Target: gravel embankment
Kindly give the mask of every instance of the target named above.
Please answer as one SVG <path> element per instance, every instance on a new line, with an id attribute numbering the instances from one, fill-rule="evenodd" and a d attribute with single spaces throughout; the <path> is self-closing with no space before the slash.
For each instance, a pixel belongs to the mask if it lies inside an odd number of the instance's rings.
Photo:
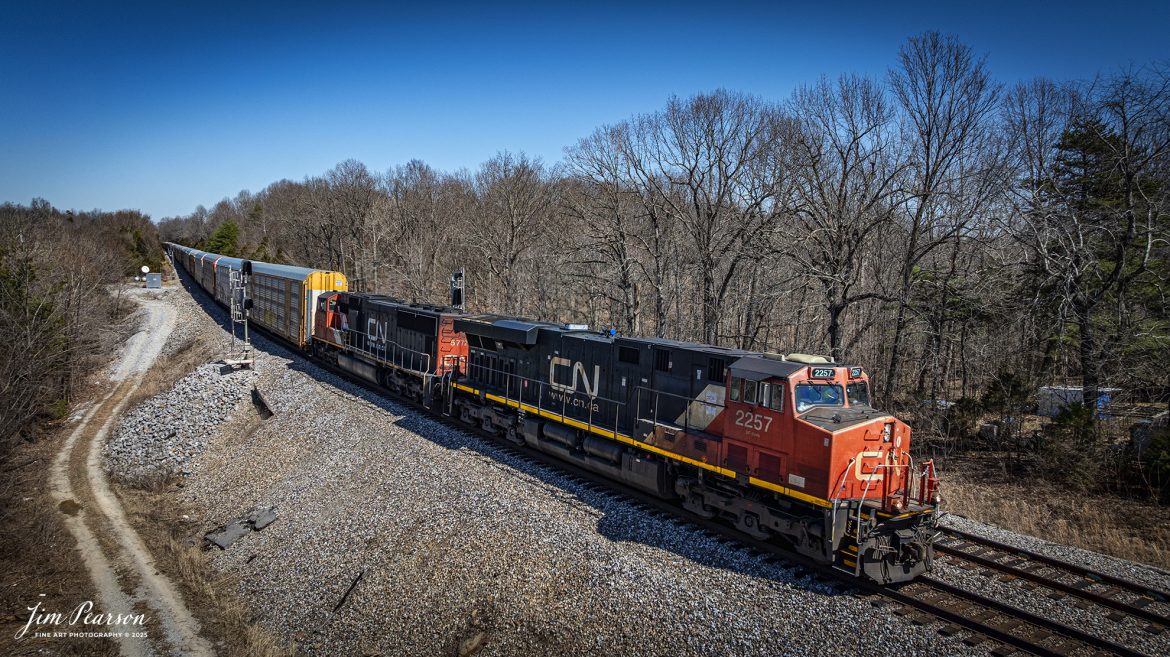
<path id="1" fill-rule="evenodd" d="M 212 435 L 180 494 L 203 513 L 203 531 L 226 524 L 254 507 L 276 506 L 277 522 L 215 554 L 216 566 L 236 576 L 264 624 L 296 641 L 310 655 L 448 655 L 481 644 L 480 655 L 564 654 L 599 655 L 795 655 L 830 653 L 983 654 L 962 643 L 963 634 L 943 638 L 930 626 L 917 626 L 791 568 L 769 563 L 668 520 L 651 517 L 615 496 L 587 489 L 557 471 L 517 459 L 488 441 L 442 424 L 411 409 L 372 394 L 258 336 L 256 383 L 275 415 L 246 436 Z M 177 295 L 180 325 L 205 309 Z M 204 335 L 222 340 L 223 332 L 203 318 Z M 224 427 L 254 426 L 256 420 L 246 416 Z M 250 404 L 239 404 L 237 416 L 253 414 Z M 342 606 L 334 610 L 360 573 L 361 577 Z"/>
<path id="2" fill-rule="evenodd" d="M 268 528 L 248 535 L 213 557 L 217 567 L 235 576 L 262 623 L 296 642 L 310 655 L 434 655 L 479 647 L 481 655 L 565 654 L 582 655 L 786 655 L 831 654 L 983 655 L 986 650 L 964 644 L 965 633 L 942 637 L 936 624 L 921 626 L 858 599 L 840 587 L 818 583 L 799 570 L 766 562 L 666 519 L 655 518 L 612 495 L 587 489 L 556 470 L 519 460 L 487 440 L 447 426 L 329 373 L 258 336 L 256 383 L 275 415 L 257 427 L 250 404 L 237 405 L 237 419 L 207 440 L 180 494 L 202 513 L 204 532 L 225 524 L 254 508 L 274 506 L 279 518 Z M 180 327 L 188 320 L 222 342 L 224 334 L 187 295 L 176 294 Z M 242 440 L 228 428 L 256 427 Z M 225 312 L 211 306 L 212 315 L 221 320 Z M 984 591 L 986 581 L 970 583 Z"/>
<path id="3" fill-rule="evenodd" d="M 212 362 L 202 366 L 180 380 L 169 390 L 146 400 L 124 414 L 115 432 L 105 447 L 107 468 L 114 477 L 127 482 L 147 482 L 172 474 L 190 474 L 190 461 L 205 449 L 208 436 L 215 432 L 219 425 L 229 419 L 238 405 L 249 396 L 254 372 L 247 370 L 234 370 Z"/>

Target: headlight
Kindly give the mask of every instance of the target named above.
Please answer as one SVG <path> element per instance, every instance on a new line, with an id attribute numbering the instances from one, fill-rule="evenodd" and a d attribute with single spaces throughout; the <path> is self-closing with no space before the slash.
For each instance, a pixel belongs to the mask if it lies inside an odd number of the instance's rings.
<path id="1" fill-rule="evenodd" d="M 883 441 L 887 443 L 890 442 L 892 435 L 893 425 L 892 423 L 888 423 L 884 425 L 883 432 Z"/>

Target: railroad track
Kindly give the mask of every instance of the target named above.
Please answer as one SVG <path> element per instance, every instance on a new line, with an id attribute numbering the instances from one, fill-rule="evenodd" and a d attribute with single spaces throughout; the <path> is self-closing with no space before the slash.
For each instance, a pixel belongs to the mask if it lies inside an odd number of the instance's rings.
<path id="1" fill-rule="evenodd" d="M 702 518 L 674 504 L 525 446 L 516 445 L 496 435 L 465 424 L 452 417 L 442 416 L 441 420 L 445 425 L 490 439 L 504 452 L 527 462 L 558 473 L 591 491 L 620 498 L 647 513 L 679 522 L 723 544 L 737 544 L 755 555 L 772 563 L 783 562 L 809 569 L 820 581 L 833 581 L 870 597 L 876 607 L 892 603 L 902 606 L 894 612 L 918 623 L 941 621 L 940 634 L 948 636 L 964 630 L 972 634 L 964 640 L 971 645 L 983 645 L 994 655 L 1032 654 L 1042 657 L 1066 657 L 1086 655 L 1118 655 L 1124 657 L 1149 657 L 1140 652 L 1110 640 L 1040 616 L 975 592 L 966 590 L 930 576 L 923 576 L 905 585 L 885 586 L 863 581 L 798 555 L 773 542 L 754 539 L 717 520 Z"/>
<path id="2" fill-rule="evenodd" d="M 920 624 L 941 621 L 940 635 L 952 635 L 963 630 L 971 634 L 963 640 L 970 645 L 983 645 L 994 655 L 1032 654 L 1042 657 L 1065 657 L 1110 654 L 1126 657 L 1149 657 L 1140 652 L 1102 637 L 1039 616 L 977 593 L 963 589 L 929 576 L 924 576 L 901 586 L 885 586 L 863 580 L 820 564 L 788 550 L 776 543 L 752 538 L 719 521 L 700 517 L 676 505 L 523 445 L 517 445 L 497 435 L 463 423 L 452 417 L 436 415 L 415 400 L 396 395 L 381 387 L 354 377 L 327 363 L 312 359 L 315 364 L 377 395 L 428 413 L 430 417 L 450 427 L 486 438 L 506 453 L 548 471 L 559 473 L 590 491 L 622 499 L 649 514 L 683 524 L 721 543 L 738 545 L 767 562 L 782 562 L 804 568 L 820 581 L 832 581 L 869 599 L 874 606 L 898 605 L 894 612 Z M 1118 589 L 1137 587 L 1143 589 L 1140 593 L 1156 601 L 1164 593 L 1121 580 L 1116 580 Z M 991 547 L 986 539 L 964 534 L 960 538 L 971 544 L 981 540 L 986 547 Z M 1037 562 L 1049 560 L 1069 569 L 1076 567 L 1036 554 Z M 943 530 L 956 538 L 961 533 L 954 530 Z M 968 555 L 978 558 L 984 555 L 971 550 Z M 1102 581 L 1116 579 L 1097 574 Z M 956 550 L 962 549 L 948 541 L 948 546 Z M 1070 585 L 1081 594 L 1086 589 Z"/>
<path id="3" fill-rule="evenodd" d="M 374 384 L 351 377 L 345 372 L 326 363 L 314 361 L 319 366 L 375 394 L 422 411 L 451 428 L 475 434 L 488 440 L 503 452 L 547 472 L 555 472 L 592 492 L 624 500 L 646 513 L 680 523 L 725 545 L 737 545 L 769 563 L 782 562 L 807 569 L 819 581 L 837 583 L 868 599 L 876 607 L 897 605 L 893 612 L 918 624 L 942 622 L 939 632 L 946 637 L 965 630 L 970 635 L 963 640 L 970 645 L 981 645 L 998 657 L 1010 655 L 1035 655 L 1039 657 L 1078 657 L 1094 655 L 1117 655 L 1123 657 L 1152 657 L 1113 641 L 1043 617 L 975 592 L 960 588 L 930 576 L 922 576 L 912 582 L 897 586 L 885 586 L 863 580 L 812 561 L 773 542 L 754 539 L 715 519 L 705 519 L 675 504 L 576 466 L 524 445 L 517 445 L 498 435 L 464 423 L 451 416 L 436 415 L 415 400 L 399 396 Z"/>
<path id="4" fill-rule="evenodd" d="M 904 609 L 895 611 L 918 623 L 925 622 L 918 614 L 925 613 L 944 622 L 940 634 L 950 635 L 964 629 L 975 633 L 964 641 L 972 646 L 987 643 L 987 650 L 994 655 L 1030 654 L 1045 657 L 1067 657 L 1085 655 L 1119 655 L 1129 657 L 1143 657 L 1144 653 L 1108 639 L 1027 611 L 984 595 L 955 586 L 927 574 L 897 588 L 888 588 L 880 594 L 903 605 Z"/>
<path id="5" fill-rule="evenodd" d="M 753 539 L 716 520 L 702 518 L 670 502 L 610 480 L 525 446 L 518 446 L 490 433 L 444 416 L 442 421 L 452 427 L 490 438 L 506 453 L 558 472 L 589 490 L 614 495 L 653 515 L 678 521 L 724 544 L 737 544 L 769 562 L 781 561 L 809 569 L 822 581 L 834 581 L 870 596 L 876 607 L 890 602 L 903 606 L 896 613 L 918 623 L 942 620 L 941 634 L 948 636 L 964 630 L 972 634 L 965 641 L 971 645 L 986 644 L 989 653 L 996 655 L 1029 654 L 1045 657 L 1062 657 L 1109 654 L 1127 657 L 1148 657 L 1141 652 L 1110 640 L 1040 616 L 975 592 L 966 590 L 930 576 L 925 576 L 905 585 L 885 586 L 863 581 L 795 554 L 772 542 Z"/>
<path id="6" fill-rule="evenodd" d="M 1028 588 L 1041 587 L 1049 591 L 1048 596 L 1055 600 L 1081 601 L 1106 609 L 1105 616 L 1116 623 L 1124 622 L 1127 617 L 1146 622 L 1146 632 L 1160 634 L 1170 628 L 1170 593 L 1138 583 L 1129 581 L 1040 554 L 955 529 L 943 528 L 943 539 L 935 543 L 936 552 L 959 561 L 970 570 L 979 570 L 981 574 L 1007 582 L 1018 581 Z"/>

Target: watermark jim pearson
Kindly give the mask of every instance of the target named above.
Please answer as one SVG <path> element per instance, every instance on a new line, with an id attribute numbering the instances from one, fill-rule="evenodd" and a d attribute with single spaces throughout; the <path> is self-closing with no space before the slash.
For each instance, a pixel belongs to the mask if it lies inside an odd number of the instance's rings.
<path id="1" fill-rule="evenodd" d="M 42 602 L 38 601 L 35 606 L 26 608 L 30 613 L 25 625 L 16 633 L 15 639 L 22 639 L 32 631 L 37 637 L 92 637 L 145 636 L 145 632 L 132 630 L 144 627 L 146 619 L 144 614 L 122 614 L 94 612 L 94 603 L 88 600 L 79 604 L 68 613 L 46 611 L 42 609 Z M 63 626 L 74 628 L 80 625 L 85 631 L 75 630 L 66 631 L 59 629 Z M 96 626 L 104 626 L 108 631 L 100 631 Z M 110 632 L 109 629 L 120 629 L 124 632 Z"/>

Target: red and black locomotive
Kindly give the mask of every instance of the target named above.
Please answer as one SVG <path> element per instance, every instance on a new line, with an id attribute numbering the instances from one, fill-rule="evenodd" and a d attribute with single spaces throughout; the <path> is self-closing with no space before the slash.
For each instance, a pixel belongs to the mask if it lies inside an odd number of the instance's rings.
<path id="1" fill-rule="evenodd" d="M 660 496 L 679 499 L 686 508 L 705 517 L 725 517 L 745 533 L 761 539 L 780 537 L 806 556 L 882 583 L 909 580 L 929 568 L 939 496 L 931 463 L 915 464 L 909 454 L 910 427 L 870 405 L 868 378 L 861 367 L 840 365 L 815 356 L 770 354 L 658 339 L 618 337 L 574 326 L 481 315 L 457 318 L 453 325 L 469 342 L 467 368 L 451 380 L 450 412 L 465 421 Z"/>
<path id="2" fill-rule="evenodd" d="M 723 517 L 754 538 L 785 540 L 796 551 L 826 565 L 883 583 L 908 581 L 930 568 L 940 497 L 932 463 L 915 463 L 909 453 L 910 427 L 873 406 L 864 369 L 802 354 L 781 355 L 666 340 L 617 336 L 578 325 L 542 322 L 498 315 L 471 315 L 452 307 L 412 304 L 384 296 L 334 291 L 311 292 L 313 303 L 303 304 L 312 335 L 304 349 L 350 373 L 519 444 L 527 445 L 658 496 L 676 500 L 701 517 Z"/>

